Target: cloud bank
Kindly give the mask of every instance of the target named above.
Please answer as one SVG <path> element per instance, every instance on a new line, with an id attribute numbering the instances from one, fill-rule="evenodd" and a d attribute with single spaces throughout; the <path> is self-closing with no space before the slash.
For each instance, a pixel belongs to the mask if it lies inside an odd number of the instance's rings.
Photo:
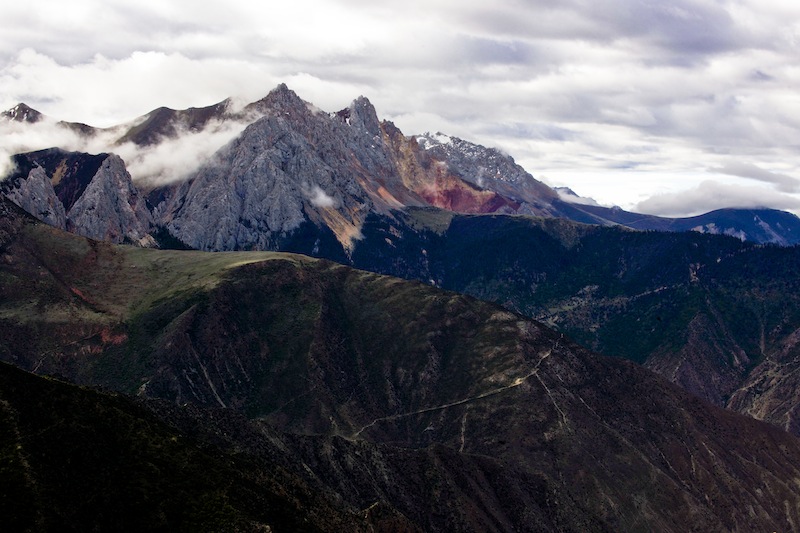
<path id="1" fill-rule="evenodd" d="M 636 205 L 636 210 L 645 213 L 676 217 L 683 216 L 690 216 L 716 209 L 731 207 L 742 208 L 771 208 L 795 211 L 800 209 L 800 198 L 753 186 L 733 185 L 720 183 L 711 179 L 700 183 L 697 187 L 684 191 L 673 193 L 656 195 Z"/>
<path id="2" fill-rule="evenodd" d="M 240 134 L 248 123 L 230 121 L 223 123 L 210 123 L 200 132 L 179 132 L 177 137 L 165 139 L 155 146 L 143 148 L 129 142 L 109 149 L 122 157 L 134 181 L 149 186 L 156 186 L 168 184 L 184 179 L 197 170 L 218 150 Z"/>
<path id="3" fill-rule="evenodd" d="M 800 191 L 800 180 L 788 175 L 769 171 L 752 164 L 738 162 L 736 163 L 728 163 L 722 167 L 709 169 L 710 172 L 714 172 L 736 176 L 757 181 L 774 185 L 778 191 L 789 193 L 796 193 Z"/>
<path id="4" fill-rule="evenodd" d="M 165 139 L 155 146 L 141 147 L 129 142 L 118 145 L 116 141 L 125 133 L 125 127 L 102 130 L 92 137 L 83 136 L 48 117 L 41 121 L 30 125 L 0 119 L 0 138 L 4 140 L 0 145 L 0 181 L 14 170 L 11 155 L 54 147 L 93 154 L 113 152 L 122 157 L 134 181 L 140 185 L 153 186 L 162 185 L 181 180 L 194 172 L 218 150 L 244 130 L 246 122 L 227 121 L 223 123 L 210 123 L 200 132 L 180 132 L 175 139 Z"/>

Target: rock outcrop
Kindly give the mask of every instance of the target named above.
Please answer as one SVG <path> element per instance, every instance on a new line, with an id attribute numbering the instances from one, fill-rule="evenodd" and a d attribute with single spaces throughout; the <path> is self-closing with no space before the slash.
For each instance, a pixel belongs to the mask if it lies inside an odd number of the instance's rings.
<path id="1" fill-rule="evenodd" d="M 9 180 L 5 182 L 0 182 L 0 191 L 9 199 L 39 219 L 58 228 L 66 229 L 66 215 L 64 206 L 56 194 L 50 179 L 43 168 L 37 165 L 28 171 L 27 176 Z"/>
<path id="2" fill-rule="evenodd" d="M 97 172 L 87 186 L 83 193 L 67 212 L 67 229 L 84 236 L 98 240 L 119 243 L 125 242 L 142 245 L 150 245 L 154 242 L 150 234 L 153 229 L 153 219 L 145 200 L 133 184 L 122 160 L 119 156 L 112 154 L 105 158 Z"/>
<path id="3" fill-rule="evenodd" d="M 390 158 L 384 149 L 375 110 L 366 99 L 358 100 L 345 112 L 332 116 L 315 109 L 282 85 L 256 104 L 264 116 L 246 128 L 241 135 L 221 150 L 193 176 L 164 195 L 167 199 L 158 209 L 159 220 L 177 237 L 190 245 L 202 250 L 275 249 L 280 241 L 307 221 L 328 229 L 336 236 L 344 250 L 352 250 L 360 236 L 360 229 L 367 215 L 377 213 L 387 214 L 393 209 L 402 208 L 409 200 L 420 206 L 423 201 L 406 190 L 400 200 L 392 191 L 398 192 L 397 177 Z"/>
<path id="4" fill-rule="evenodd" d="M 38 218 L 57 227 L 94 239 L 117 243 L 125 242 L 142 245 L 152 245 L 154 241 L 150 234 L 154 229 L 153 218 L 145 198 L 139 193 L 119 156 L 112 154 L 94 155 L 51 149 L 15 156 L 16 173 L 0 183 L 0 192 Z"/>

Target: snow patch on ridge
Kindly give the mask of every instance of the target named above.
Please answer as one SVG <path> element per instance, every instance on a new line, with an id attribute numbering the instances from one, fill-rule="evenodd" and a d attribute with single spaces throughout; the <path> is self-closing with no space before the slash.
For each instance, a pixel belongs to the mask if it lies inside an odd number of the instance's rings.
<path id="1" fill-rule="evenodd" d="M 434 133 L 427 132 L 416 138 L 423 149 L 428 150 L 436 146 L 445 145 L 450 145 L 454 142 L 451 137 L 440 132 Z"/>

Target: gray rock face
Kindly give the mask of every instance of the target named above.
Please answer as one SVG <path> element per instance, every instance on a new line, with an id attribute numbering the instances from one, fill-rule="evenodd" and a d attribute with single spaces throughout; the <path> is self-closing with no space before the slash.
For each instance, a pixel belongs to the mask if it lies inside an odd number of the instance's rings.
<path id="1" fill-rule="evenodd" d="M 249 106 L 249 110 L 262 116 L 185 183 L 172 188 L 157 209 L 156 219 L 175 236 L 191 246 L 205 250 L 270 249 L 307 221 L 332 231 L 345 251 L 351 251 L 360 236 L 360 229 L 368 213 L 391 215 L 393 210 L 411 206 L 434 205 L 471 212 L 514 212 L 552 215 L 549 202 L 556 194 L 498 151 L 459 141 L 451 149 L 429 142 L 426 150 L 418 150 L 415 140 L 403 136 L 391 123 L 381 123 L 370 101 L 361 96 L 348 107 L 334 114 L 320 112 L 282 84 L 263 99 Z M 438 171 L 442 163 L 451 168 L 449 174 Z"/>
<path id="2" fill-rule="evenodd" d="M 98 240 L 103 240 L 116 243 L 128 242 L 144 245 L 153 243 L 149 233 L 153 228 L 153 219 L 144 199 L 134 185 L 123 161 L 119 156 L 111 154 L 104 161 L 80 197 L 67 213 L 67 229 L 84 236 Z"/>
<path id="3" fill-rule="evenodd" d="M 146 201 L 134 185 L 122 159 L 114 154 L 92 155 L 55 149 L 50 149 L 14 156 L 19 171 L 0 185 L 0 192 L 31 214 L 47 223 L 90 238 L 117 243 L 125 242 L 147 246 L 153 245 L 155 241 L 150 234 L 154 229 L 153 218 Z"/>
<path id="4" fill-rule="evenodd" d="M 386 148 L 375 110 L 365 98 L 357 99 L 351 107 L 337 114 L 331 115 L 316 110 L 283 85 L 279 87 L 255 105 L 265 116 L 247 127 L 239 137 L 221 150 L 189 180 L 170 193 L 167 201 L 158 208 L 158 219 L 177 237 L 193 247 L 205 250 L 271 249 L 276 242 L 308 221 L 331 230 L 346 251 L 360 238 L 360 227 L 370 212 L 386 213 L 404 204 L 392 195 L 390 182 L 401 183 Z"/>
<path id="5" fill-rule="evenodd" d="M 280 125 L 281 120 L 270 117 L 251 126 L 241 136 L 215 156 L 214 161 L 202 168 L 192 180 L 181 185 L 171 205 L 167 206 L 167 216 L 173 216 L 167 225 L 173 234 L 191 246 L 206 250 L 225 250 L 254 248 L 267 249 L 275 234 L 294 230 L 305 220 L 301 185 L 293 179 L 290 173 L 303 170 L 309 175 L 319 179 L 319 169 L 311 167 L 307 159 L 296 156 L 302 149 L 302 140 Z M 272 146 L 266 150 L 261 148 L 271 142 Z M 272 135 L 279 131 L 278 140 Z"/>
<path id="6" fill-rule="evenodd" d="M 44 222 L 62 229 L 66 229 L 66 215 L 63 205 L 57 196 L 50 179 L 42 167 L 37 166 L 30 171 L 25 179 L 17 179 L 14 184 L 8 184 L 4 193 L 6 197 L 26 211 Z"/>

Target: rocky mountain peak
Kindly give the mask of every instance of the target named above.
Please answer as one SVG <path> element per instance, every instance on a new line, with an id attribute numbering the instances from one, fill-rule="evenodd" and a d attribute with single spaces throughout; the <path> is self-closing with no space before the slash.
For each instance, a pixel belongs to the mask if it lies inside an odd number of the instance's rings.
<path id="1" fill-rule="evenodd" d="M 478 145 L 440 132 L 408 137 L 390 122 L 381 123 L 371 102 L 362 95 L 338 113 L 325 113 L 302 99 L 283 82 L 268 93 L 265 97 L 242 108 L 227 99 L 211 106 L 176 110 L 162 106 L 132 122 L 102 131 L 119 136 L 114 142 L 118 145 L 130 142 L 140 149 L 208 129 L 220 141 L 197 156 L 237 165 L 252 158 L 241 153 L 242 161 L 222 153 L 210 158 L 211 152 L 223 147 L 234 135 L 241 135 L 245 123 L 253 126 L 266 116 L 272 119 L 257 126 L 268 128 L 255 138 L 238 138 L 237 146 L 247 146 L 247 150 L 274 149 L 271 168 L 266 171 L 258 166 L 251 169 L 256 182 L 271 179 L 273 167 L 295 180 L 300 188 L 281 188 L 283 192 L 302 199 L 292 217 L 282 208 L 280 232 L 292 231 L 297 222 L 320 213 L 339 213 L 348 221 L 346 235 L 356 235 L 349 222 L 363 221 L 370 211 L 383 214 L 402 207 L 427 205 L 465 213 L 508 213 L 567 218 L 584 223 L 607 225 L 620 224 L 633 228 L 732 234 L 750 240 L 788 245 L 798 242 L 798 219 L 770 213 L 757 218 L 722 212 L 680 221 L 606 208 L 564 192 L 557 192 L 531 175 L 502 150 Z M 68 212 L 89 181 L 77 180 L 82 186 L 70 193 L 45 163 L 47 174 L 55 178 L 52 184 Z M 44 115 L 22 103 L 0 115 L 7 120 L 29 123 L 43 119 Z M 55 123 L 87 137 L 101 131 L 83 123 L 59 122 Z M 152 204 L 160 214 L 168 211 L 161 203 L 170 195 L 158 190 Z M 304 166 L 312 159 L 327 170 L 312 177 Z M 191 174 L 168 168 L 164 176 L 171 183 Z M 246 228 L 245 234 L 273 231 L 272 223 L 268 227 Z M 345 195 L 357 201 L 346 208 Z M 17 173 L 26 179 L 31 167 Z M 94 174 L 82 163 L 87 179 Z M 240 183 L 236 196 L 246 194 Z M 149 192 L 155 183 L 144 183 Z M 283 206 L 293 202 L 276 201 Z"/>
<path id="2" fill-rule="evenodd" d="M 308 109 L 308 103 L 303 100 L 292 90 L 291 91 L 286 84 L 282 83 L 272 90 L 263 98 L 247 106 L 245 110 L 249 112 L 256 112 L 259 114 L 271 113 L 293 116 L 299 111 L 304 111 Z"/>
<path id="3" fill-rule="evenodd" d="M 9 120 L 13 121 L 31 123 L 39 122 L 44 116 L 42 113 L 30 107 L 24 103 L 20 103 L 10 109 L 3 112 L 0 116 Z"/>
<path id="4" fill-rule="evenodd" d="M 478 145 L 462 139 L 437 132 L 424 134 L 416 137 L 420 147 L 434 158 L 446 162 L 450 171 L 463 180 L 480 188 L 493 191 L 505 197 L 522 203 L 518 213 L 542 216 L 554 216 L 552 201 L 558 198 L 557 193 L 547 185 L 537 180 L 521 166 L 516 163 L 512 157 L 495 148 Z"/>
<path id="5" fill-rule="evenodd" d="M 86 188 L 100 168 L 104 160 L 108 157 L 107 153 L 94 155 L 78 152 L 71 152 L 56 148 L 51 148 L 14 156 L 15 165 L 26 175 L 30 169 L 36 166 L 41 166 L 51 181 L 56 194 L 68 212 L 84 192 Z"/>
<path id="6" fill-rule="evenodd" d="M 360 96 L 353 101 L 347 109 L 347 115 L 349 119 L 348 123 L 352 126 L 362 129 L 373 136 L 380 135 L 381 131 L 380 124 L 375 108 L 369 100 L 365 96 Z"/>
<path id="7" fill-rule="evenodd" d="M 156 145 L 166 138 L 174 138 L 187 131 L 194 132 L 202 130 L 212 121 L 222 121 L 233 116 L 230 112 L 231 103 L 230 98 L 209 106 L 177 110 L 166 107 L 160 107 L 144 115 L 137 120 L 134 126 L 130 127 L 122 137 L 118 139 L 117 143 L 131 142 L 140 146 L 147 146 Z"/>
<path id="8" fill-rule="evenodd" d="M 153 225 L 152 215 L 147 207 L 145 198 L 141 195 L 134 185 L 122 159 L 117 154 L 110 154 L 103 158 L 99 168 L 86 187 L 84 192 L 69 210 L 67 220 L 67 228 L 90 238 L 118 243 L 126 242 L 149 246 L 154 242 L 149 235 Z"/>
<path id="9" fill-rule="evenodd" d="M 57 195 L 49 178 L 44 169 L 36 163 L 17 165 L 17 175 L 0 183 L 0 196 L 14 203 L 43 222 L 62 229 L 66 229 L 66 215 L 64 207 Z"/>

